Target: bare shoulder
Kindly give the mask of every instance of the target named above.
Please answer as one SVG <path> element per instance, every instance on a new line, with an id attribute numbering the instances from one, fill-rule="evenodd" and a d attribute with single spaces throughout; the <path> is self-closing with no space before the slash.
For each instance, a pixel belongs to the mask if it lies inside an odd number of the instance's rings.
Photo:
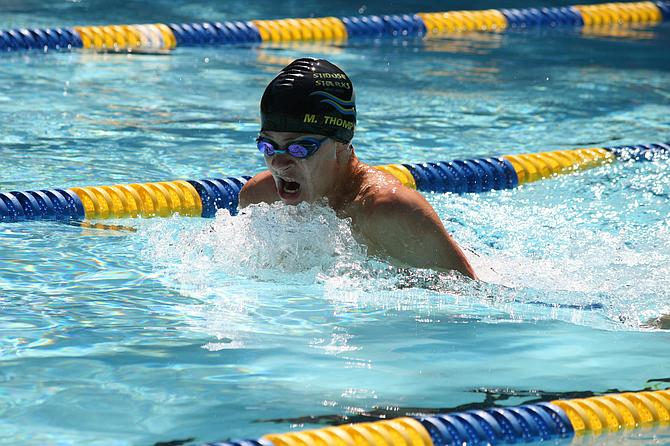
<path id="1" fill-rule="evenodd" d="M 242 188 L 239 195 L 239 199 L 240 207 L 242 208 L 252 204 L 256 204 L 264 202 L 271 203 L 278 201 L 280 199 L 277 193 L 275 183 L 273 178 L 269 171 L 264 171 L 251 178 Z"/>
<path id="2" fill-rule="evenodd" d="M 434 209 L 422 194 L 401 184 L 398 180 L 390 181 L 384 171 L 381 176 L 371 171 L 365 180 L 359 198 L 359 218 L 355 219 L 360 230 L 369 241 L 372 253 L 384 253 L 410 266 L 422 268 L 457 270 L 469 277 L 476 278 L 474 271 L 460 248 L 446 230 Z"/>
<path id="3" fill-rule="evenodd" d="M 414 213 L 425 214 L 435 214 L 433 209 L 422 194 L 413 189 L 405 186 L 397 179 L 390 174 L 375 168 L 368 166 L 370 170 L 366 172 L 360 194 L 361 209 L 370 219 L 383 221 L 417 217 Z"/>

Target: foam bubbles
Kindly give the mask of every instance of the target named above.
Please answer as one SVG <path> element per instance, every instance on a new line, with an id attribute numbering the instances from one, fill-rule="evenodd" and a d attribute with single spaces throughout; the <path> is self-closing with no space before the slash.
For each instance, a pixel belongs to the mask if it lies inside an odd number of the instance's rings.
<path id="1" fill-rule="evenodd" d="M 311 204 L 303 203 L 295 206 L 261 204 L 248 207 L 234 217 L 224 211 L 219 211 L 213 221 L 192 225 L 178 218 L 167 223 L 159 222 L 148 231 L 149 248 L 145 253 L 152 258 L 152 262 L 179 281 L 193 281 L 211 282 L 241 276 L 254 280 L 299 283 L 314 282 L 317 277 L 343 265 L 365 261 L 365 247 L 357 243 L 352 233 L 350 221 L 338 218 L 330 208 L 322 204 Z"/>
<path id="2" fill-rule="evenodd" d="M 480 277 L 488 283 L 501 285 L 500 293 L 512 297 L 517 289 L 528 296 L 519 299 L 551 307 L 581 307 L 590 311 L 596 307 L 606 320 L 626 329 L 639 329 L 648 319 L 668 312 L 670 291 L 670 213 L 670 184 L 667 179 L 668 163 L 621 163 L 528 185 L 518 190 L 495 192 L 479 196 L 431 196 L 432 202 L 460 243 L 470 247 L 472 251 L 466 251 Z"/>

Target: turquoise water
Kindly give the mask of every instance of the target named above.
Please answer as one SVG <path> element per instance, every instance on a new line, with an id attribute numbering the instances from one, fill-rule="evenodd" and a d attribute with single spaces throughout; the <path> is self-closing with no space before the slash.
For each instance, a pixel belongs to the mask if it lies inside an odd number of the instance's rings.
<path id="1" fill-rule="evenodd" d="M 670 312 L 670 184 L 667 159 L 644 163 L 620 163 L 502 191 L 476 195 L 425 194 L 483 279 L 477 283 L 452 274 L 398 268 L 369 257 L 351 237 L 349 225 L 319 206 L 253 208 L 236 217 L 105 220 L 82 225 L 47 222 L 12 223 L 0 226 L 0 444 L 145 445 L 180 440 L 203 443 L 392 415 L 504 405 L 617 391 L 665 388 L 670 377 L 667 355 L 668 332 L 645 327 L 646 320 Z M 351 41 L 337 44 L 303 43 L 234 48 L 183 48 L 166 55 L 95 54 L 82 52 L 16 53 L 0 55 L 0 187 L 2 191 L 222 177 L 259 172 L 264 167 L 252 144 L 258 129 L 258 101 L 267 82 L 293 58 L 308 55 L 328 58 L 348 72 L 357 89 L 360 118 L 355 144 L 360 159 L 375 165 L 670 141 L 670 66 L 667 54 L 670 26 L 519 31 L 499 34 L 468 34 L 428 40 Z M 194 2 L 130 3 L 119 9 L 83 2 L 4 2 L 0 28 L 170 21 L 225 20 L 359 14 L 360 4 L 284 4 L 274 11 L 260 2 L 251 9 Z M 644 429 L 623 434 L 574 440 L 574 444 L 620 442 L 651 444 L 667 442 L 667 431 Z M 366 14 L 441 10 L 430 4 L 366 4 Z M 509 4 L 505 6 L 554 6 L 558 3 Z M 442 10 L 463 9 L 447 3 Z"/>

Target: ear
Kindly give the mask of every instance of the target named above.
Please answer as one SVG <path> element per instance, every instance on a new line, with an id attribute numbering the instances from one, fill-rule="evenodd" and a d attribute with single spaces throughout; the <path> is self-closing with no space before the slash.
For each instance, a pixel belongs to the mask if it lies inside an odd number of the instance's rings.
<path id="1" fill-rule="evenodd" d="M 353 145 L 352 147 L 351 143 L 343 143 L 338 141 L 334 141 L 336 142 L 336 153 L 339 154 L 349 149 L 349 148 L 353 149 Z"/>

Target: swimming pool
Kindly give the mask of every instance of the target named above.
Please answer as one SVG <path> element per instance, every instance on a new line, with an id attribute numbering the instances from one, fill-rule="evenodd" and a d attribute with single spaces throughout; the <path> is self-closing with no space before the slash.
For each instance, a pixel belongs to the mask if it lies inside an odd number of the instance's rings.
<path id="1" fill-rule="evenodd" d="M 669 364 L 664 355 L 669 333 L 644 327 L 644 321 L 669 311 L 668 160 L 645 163 L 616 163 L 507 190 L 476 194 L 426 194 L 484 281 L 476 284 L 453 275 L 402 269 L 368 258 L 351 237 L 348 226 L 321 208 L 260 208 L 236 217 L 101 220 L 75 224 L 35 221 L 1 225 L 0 442 L 7 444 L 105 444 L 138 445 L 189 439 L 201 443 L 437 410 L 462 410 L 667 386 Z M 244 46 L 178 48 L 167 54 L 101 54 L 80 51 L 14 52 L 0 56 L 1 150 L 2 192 L 250 175 L 263 169 L 252 143 L 258 129 L 258 102 L 265 84 L 291 59 L 305 55 L 329 58 L 349 73 L 357 89 L 360 119 L 355 145 L 359 158 L 374 165 L 406 163 L 669 141 L 670 94 L 667 22 L 590 28 L 562 27 L 448 35 L 430 39 L 361 39 L 342 42 L 292 42 Z M 122 6 L 83 2 L 24 2 L 7 9 L 0 20 L 0 29 L 133 23 L 217 21 L 463 10 L 462 4 L 312 2 L 308 7 L 294 2 L 214 5 L 204 2 L 127 2 Z M 627 431 L 628 440 L 651 444 L 669 438 L 663 430 Z M 508 2 L 507 7 L 565 6 L 557 2 Z"/>

